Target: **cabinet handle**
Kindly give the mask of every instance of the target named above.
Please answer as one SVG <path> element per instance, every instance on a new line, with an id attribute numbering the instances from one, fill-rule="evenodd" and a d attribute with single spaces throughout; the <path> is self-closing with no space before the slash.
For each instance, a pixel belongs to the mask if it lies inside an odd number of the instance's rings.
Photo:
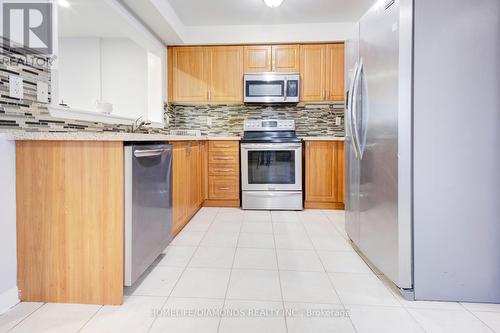
<path id="1" fill-rule="evenodd" d="M 214 160 L 230 160 L 234 158 L 231 157 L 215 157 Z"/>
<path id="2" fill-rule="evenodd" d="M 218 148 L 229 148 L 232 146 L 228 145 L 219 145 L 215 144 L 215 147 Z"/>
<path id="3" fill-rule="evenodd" d="M 219 172 L 230 172 L 233 170 L 231 169 L 225 169 L 217 168 L 219 169 L 214 169 L 214 171 Z"/>
<path id="4" fill-rule="evenodd" d="M 208 90 L 208 100 L 211 100 L 211 90 Z"/>
<path id="5" fill-rule="evenodd" d="M 230 188 L 228 187 L 221 187 L 217 189 L 221 190 L 230 190 Z"/>

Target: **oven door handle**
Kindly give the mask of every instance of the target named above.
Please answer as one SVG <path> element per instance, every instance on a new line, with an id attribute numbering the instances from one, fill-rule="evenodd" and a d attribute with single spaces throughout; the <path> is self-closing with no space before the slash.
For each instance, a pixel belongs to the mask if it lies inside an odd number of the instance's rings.
<path id="1" fill-rule="evenodd" d="M 242 144 L 241 147 L 242 149 L 251 150 L 274 150 L 293 149 L 298 149 L 302 148 L 302 144 L 301 143 L 291 144 L 284 144 L 278 143 L 280 144 Z"/>

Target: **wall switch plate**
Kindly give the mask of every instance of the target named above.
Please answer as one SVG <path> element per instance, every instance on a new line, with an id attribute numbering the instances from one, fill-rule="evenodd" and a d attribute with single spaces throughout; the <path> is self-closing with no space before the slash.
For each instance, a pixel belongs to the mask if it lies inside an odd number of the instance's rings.
<path id="1" fill-rule="evenodd" d="M 37 101 L 43 103 L 48 103 L 48 84 L 45 82 L 41 81 L 37 81 Z"/>
<path id="2" fill-rule="evenodd" d="M 341 117 L 337 116 L 335 119 L 335 125 L 339 126 L 340 124 L 341 126 Z"/>
<path id="3" fill-rule="evenodd" d="M 17 75 L 9 75 L 9 97 L 21 99 L 23 99 L 23 95 L 24 91 L 23 90 L 23 82 L 22 77 L 21 77 Z"/>
<path id="4" fill-rule="evenodd" d="M 207 126 L 212 126 L 212 121 L 211 117 L 207 117 Z"/>

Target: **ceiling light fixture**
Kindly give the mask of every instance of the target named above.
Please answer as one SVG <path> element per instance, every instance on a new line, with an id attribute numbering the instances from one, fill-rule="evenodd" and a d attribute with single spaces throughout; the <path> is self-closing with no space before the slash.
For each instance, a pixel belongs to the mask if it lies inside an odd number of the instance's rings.
<path id="1" fill-rule="evenodd" d="M 264 0 L 265 4 L 269 7 L 271 8 L 275 8 L 280 6 L 282 4 L 283 0 Z"/>
<path id="2" fill-rule="evenodd" d="M 65 7 L 65 8 L 70 6 L 70 3 L 66 0 L 58 0 L 57 2 L 61 7 Z"/>

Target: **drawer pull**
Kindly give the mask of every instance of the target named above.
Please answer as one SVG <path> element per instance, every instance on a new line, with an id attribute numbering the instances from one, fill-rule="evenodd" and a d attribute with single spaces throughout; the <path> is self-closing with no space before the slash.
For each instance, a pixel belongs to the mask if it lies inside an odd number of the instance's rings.
<path id="1" fill-rule="evenodd" d="M 218 168 L 220 169 L 214 169 L 214 171 L 219 172 L 230 172 L 233 170 L 231 169 L 224 169 Z"/>
<path id="2" fill-rule="evenodd" d="M 220 190 L 230 190 L 230 187 L 219 187 L 221 188 L 217 188 Z"/>
<path id="3" fill-rule="evenodd" d="M 214 145 L 216 148 L 229 148 L 232 146 L 228 145 L 216 145 L 218 144 Z"/>
<path id="4" fill-rule="evenodd" d="M 213 159 L 218 160 L 231 160 L 234 158 L 230 157 L 216 157 Z"/>

